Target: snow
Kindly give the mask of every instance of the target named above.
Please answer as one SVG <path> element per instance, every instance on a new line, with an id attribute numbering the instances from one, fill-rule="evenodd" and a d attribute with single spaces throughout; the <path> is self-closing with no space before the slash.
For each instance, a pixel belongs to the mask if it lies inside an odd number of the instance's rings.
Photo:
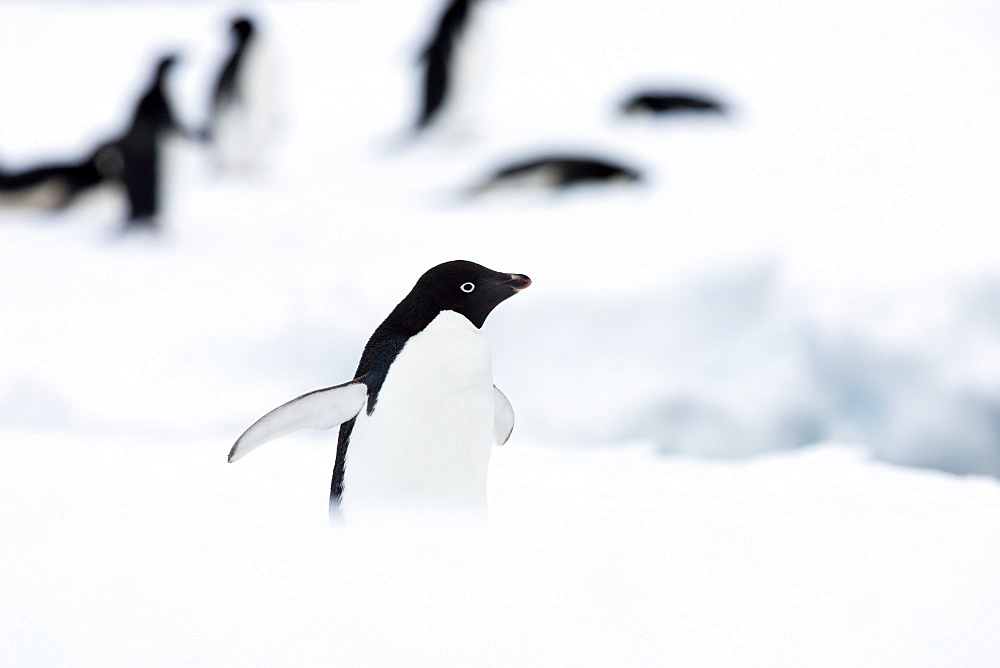
<path id="1" fill-rule="evenodd" d="M 284 77 L 283 124 L 270 164 L 252 177 L 219 178 L 196 147 L 174 146 L 163 233 L 119 237 L 120 201 L 97 198 L 60 216 L 0 209 L 0 568 L 0 654 L 5 665 L 367 665 L 996 666 L 1000 610 L 1000 294 L 995 223 L 1000 217 L 996 7 L 974 2 L 792 4 L 689 3 L 514 1 L 483 4 L 492 51 L 475 125 L 464 141 L 405 142 L 415 112 L 415 55 L 439 6 L 430 0 L 257 3 Z M 397 524 L 327 527 L 325 502 L 334 455 L 330 433 L 292 435 L 231 466 L 224 459 L 237 435 L 265 411 L 304 392 L 350 379 L 366 337 L 426 268 L 456 257 L 531 276 L 533 287 L 500 306 L 486 324 L 496 380 L 518 414 L 512 440 L 493 452 L 488 526 L 457 518 L 401 518 Z M 181 118 L 200 126 L 210 81 L 225 47 L 228 3 L 8 3 L 0 6 L 7 66 L 0 68 L 0 166 L 79 156 L 121 125 L 161 50 L 184 52 L 173 85 Z M 465 200 L 458 195 L 504 161 L 555 150 L 598 153 L 642 168 L 647 185 Z M 733 117 L 658 122 L 616 118 L 613 107 L 636 87 L 661 84 L 708 90 L 734 106 Z"/>
<path id="2" fill-rule="evenodd" d="M 993 623 L 1000 608 L 995 589 L 1000 490 L 992 479 L 964 479 L 870 463 L 858 448 L 831 446 L 728 464 L 654 456 L 644 447 L 569 453 L 523 441 L 497 451 L 492 470 L 490 527 L 454 523 L 326 528 L 324 488 L 332 456 L 322 439 L 293 439 L 283 448 L 263 449 L 234 469 L 224 463 L 213 440 L 77 438 L 73 448 L 49 433 L 7 430 L 2 484 L 6 531 L 7 542 L 0 619 L 3 654 L 12 665 L 178 665 L 598 665 L 603 664 L 772 665 L 992 666 L 999 646 Z"/>

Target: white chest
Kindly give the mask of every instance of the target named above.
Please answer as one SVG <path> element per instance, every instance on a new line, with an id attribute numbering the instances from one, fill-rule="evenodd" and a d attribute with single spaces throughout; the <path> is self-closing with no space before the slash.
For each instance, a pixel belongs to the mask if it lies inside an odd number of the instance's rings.
<path id="1" fill-rule="evenodd" d="M 490 352 L 483 334 L 462 315 L 446 310 L 420 333 L 409 340 L 392 364 L 370 417 L 363 410 L 356 421 L 346 456 L 342 509 L 348 514 L 367 508 L 432 506 L 485 508 L 487 473 L 491 449 L 494 405 Z"/>
<path id="2" fill-rule="evenodd" d="M 281 92 L 278 85 L 278 74 L 274 55 L 267 44 L 254 36 L 247 45 L 235 84 L 237 97 L 219 109 L 213 123 L 213 154 L 216 167 L 223 171 L 251 171 L 259 165 L 278 125 L 278 102 Z"/>

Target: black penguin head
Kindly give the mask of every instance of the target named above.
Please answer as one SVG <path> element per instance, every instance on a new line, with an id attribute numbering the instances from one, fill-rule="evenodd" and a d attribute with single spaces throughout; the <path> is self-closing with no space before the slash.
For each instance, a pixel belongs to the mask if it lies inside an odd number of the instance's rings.
<path id="1" fill-rule="evenodd" d="M 163 56 L 158 62 L 156 70 L 156 80 L 162 80 L 165 75 L 175 66 L 179 59 L 179 55 L 172 53 Z"/>
<path id="2" fill-rule="evenodd" d="M 477 328 L 481 328 L 490 312 L 500 303 L 532 284 L 526 275 L 497 272 L 470 261 L 457 260 L 441 264 L 425 272 L 418 280 L 414 287 L 397 309 L 402 309 L 407 317 L 423 321 L 420 330 L 441 312 L 449 310 L 462 314 L 472 322 Z"/>
<path id="3" fill-rule="evenodd" d="M 231 23 L 231 28 L 232 34 L 236 37 L 238 41 L 244 41 L 250 37 L 254 30 L 253 24 L 250 18 L 246 16 L 236 16 Z"/>

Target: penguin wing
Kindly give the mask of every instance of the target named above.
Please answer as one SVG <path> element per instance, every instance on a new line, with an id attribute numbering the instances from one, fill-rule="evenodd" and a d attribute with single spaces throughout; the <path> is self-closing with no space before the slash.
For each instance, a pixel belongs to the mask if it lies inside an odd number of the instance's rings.
<path id="1" fill-rule="evenodd" d="M 359 378 L 347 383 L 307 393 L 274 409 L 255 422 L 241 435 L 229 452 L 228 461 L 233 463 L 266 442 L 302 429 L 331 429 L 356 416 L 364 406 L 368 393 L 368 388 Z"/>
<path id="2" fill-rule="evenodd" d="M 506 443 L 510 436 L 513 430 L 515 418 L 513 408 L 506 396 L 494 385 L 494 406 L 495 410 L 494 429 L 494 440 L 497 445 L 502 445 Z"/>

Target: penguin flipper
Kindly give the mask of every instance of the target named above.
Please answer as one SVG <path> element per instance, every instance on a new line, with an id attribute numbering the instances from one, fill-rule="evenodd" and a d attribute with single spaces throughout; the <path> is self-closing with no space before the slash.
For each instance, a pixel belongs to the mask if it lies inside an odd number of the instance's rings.
<path id="1" fill-rule="evenodd" d="M 494 440 L 497 445 L 502 445 L 506 443 L 510 436 L 513 430 L 515 418 L 513 408 L 506 396 L 494 385 L 494 407 L 495 411 L 494 428 Z"/>
<path id="2" fill-rule="evenodd" d="M 368 395 L 368 388 L 360 378 L 347 383 L 307 393 L 274 409 L 255 422 L 241 435 L 229 452 L 228 461 L 233 463 L 266 442 L 302 429 L 331 429 L 356 416 L 364 406 Z"/>

